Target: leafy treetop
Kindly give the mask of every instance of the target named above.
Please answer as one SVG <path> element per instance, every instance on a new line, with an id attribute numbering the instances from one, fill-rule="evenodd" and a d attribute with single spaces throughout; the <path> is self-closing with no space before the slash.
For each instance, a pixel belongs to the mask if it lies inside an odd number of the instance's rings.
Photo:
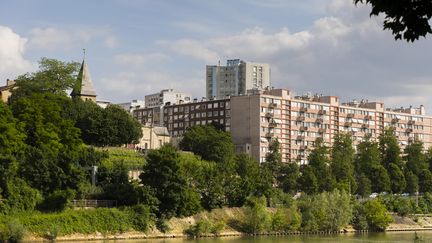
<path id="1" fill-rule="evenodd" d="M 370 4 L 372 8 L 370 15 L 378 15 L 382 12 L 385 16 L 384 23 L 383 22 L 384 29 L 390 29 L 392 32 L 396 40 L 401 39 L 411 42 L 418 40 L 421 36 L 425 37 L 427 34 L 431 34 L 432 30 L 429 21 L 432 16 L 432 1 L 428 0 L 354 0 L 354 4 L 363 3 Z"/>

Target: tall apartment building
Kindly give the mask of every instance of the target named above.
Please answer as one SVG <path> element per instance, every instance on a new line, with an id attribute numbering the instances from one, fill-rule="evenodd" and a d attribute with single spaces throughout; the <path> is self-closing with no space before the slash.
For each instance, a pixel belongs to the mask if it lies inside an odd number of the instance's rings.
<path id="1" fill-rule="evenodd" d="M 335 96 L 319 96 L 315 95 L 295 96 L 288 89 L 275 89 L 271 90 L 252 90 L 247 95 L 234 96 L 224 99 L 197 101 L 187 104 L 168 105 L 158 110 L 151 108 L 134 110 L 133 116 L 144 124 L 159 124 L 167 127 L 171 136 L 177 137 L 182 135 L 189 126 L 207 124 L 214 122 L 224 126 L 226 130 L 231 132 L 236 151 L 247 153 L 257 160 L 263 162 L 268 151 L 269 143 L 275 138 L 281 143 L 282 162 L 292 162 L 307 163 L 307 156 L 313 148 L 316 138 L 321 137 L 327 145 L 332 145 L 335 135 L 339 132 L 351 133 L 355 145 L 367 136 L 376 139 L 383 132 L 386 127 L 393 127 L 398 140 L 402 148 L 416 139 L 423 141 L 426 148 L 432 146 L 432 116 L 426 116 L 424 107 L 403 109 L 385 109 L 383 102 L 370 102 L 366 101 L 343 103 Z"/>
<path id="2" fill-rule="evenodd" d="M 225 98 L 232 96 L 246 94 L 247 90 L 254 89 L 263 89 L 271 86 L 270 73 L 270 65 L 262 63 L 246 62 L 239 59 L 235 59 L 231 60 L 227 60 L 227 66 L 213 65 L 206 65 L 206 95 L 207 99 L 214 98 Z"/>
<path id="3" fill-rule="evenodd" d="M 165 89 L 163 90 L 162 90 L 158 93 L 147 95 L 145 97 L 145 106 L 148 108 L 159 107 L 167 104 L 167 103 L 171 104 L 175 104 L 188 103 L 191 101 L 191 95 L 186 93 L 176 92 L 175 90 L 171 89 Z"/>

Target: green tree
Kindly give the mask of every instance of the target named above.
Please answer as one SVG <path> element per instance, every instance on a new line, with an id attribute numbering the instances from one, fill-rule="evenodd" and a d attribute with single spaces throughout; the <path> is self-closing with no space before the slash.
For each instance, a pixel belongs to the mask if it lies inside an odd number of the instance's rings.
<path id="1" fill-rule="evenodd" d="M 423 143 L 417 140 L 412 143 L 406 146 L 405 151 L 406 156 L 405 157 L 407 170 L 412 172 L 418 177 L 423 170 L 428 169 L 428 165 L 426 162 L 426 157 L 424 153 L 423 152 Z"/>
<path id="2" fill-rule="evenodd" d="M 406 178 L 407 187 L 406 185 L 406 191 L 410 193 L 415 193 L 419 191 L 419 181 L 418 177 L 413 173 L 414 172 L 408 171 L 405 176 Z"/>
<path id="3" fill-rule="evenodd" d="M 310 153 L 308 157 L 309 165 L 313 172 L 313 173 L 317 179 L 318 187 L 319 192 L 325 191 L 329 191 L 333 190 L 335 184 L 335 180 L 331 172 L 330 165 L 329 167 L 330 162 L 329 155 L 329 149 L 324 144 L 322 138 L 316 138 L 314 149 Z"/>
<path id="4" fill-rule="evenodd" d="M 356 182 L 354 178 L 354 158 L 355 152 L 352 144 L 352 140 L 351 135 L 347 134 L 338 133 L 336 134 L 331 152 L 331 171 L 335 178 L 339 188 L 348 191 L 348 192 L 355 191 L 356 187 Z"/>
<path id="5" fill-rule="evenodd" d="M 205 160 L 219 162 L 223 162 L 227 163 L 231 161 L 234 157 L 234 146 L 229 132 L 222 131 L 218 130 L 212 125 L 198 125 L 189 128 L 184 134 L 182 139 L 179 145 L 181 149 L 186 151 L 190 151 L 200 156 Z"/>
<path id="6" fill-rule="evenodd" d="M 381 162 L 383 166 L 387 169 L 388 169 L 390 164 L 392 163 L 396 165 L 401 169 L 403 168 L 403 165 L 400 153 L 401 153 L 401 150 L 397 139 L 394 132 L 394 128 L 390 127 L 387 127 L 379 137 L 379 145 L 381 156 Z"/>
<path id="7" fill-rule="evenodd" d="M 143 172 L 140 176 L 142 184 L 149 186 L 160 203 L 158 215 L 167 219 L 174 216 L 189 216 L 200 211 L 200 206 L 198 193 L 192 190 L 188 186 L 186 177 L 182 172 L 179 163 L 180 156 L 177 150 L 173 146 L 168 144 L 157 150 L 154 150 L 149 153 L 147 157 L 147 164 L 143 167 Z"/>
<path id="8" fill-rule="evenodd" d="M 103 190 L 103 198 L 111 200 L 117 200 L 118 205 L 133 205 L 137 204 L 139 200 L 139 196 L 137 188 L 138 186 L 136 182 L 130 181 L 129 174 L 129 170 L 126 166 L 122 160 L 118 161 L 114 161 L 114 164 L 110 167 L 104 165 L 99 168 L 97 173 L 98 179 L 98 184 Z"/>
<path id="9" fill-rule="evenodd" d="M 357 153 L 355 161 L 355 168 L 359 174 L 364 174 L 372 182 L 372 191 L 377 192 L 390 191 L 390 179 L 386 169 L 381 165 L 380 160 L 380 154 L 378 144 L 372 141 L 368 138 L 358 144 L 357 149 Z"/>
<path id="10" fill-rule="evenodd" d="M 423 169 L 420 173 L 418 177 L 419 179 L 419 191 L 424 193 L 427 192 L 432 192 L 432 173 L 427 169 Z"/>
<path id="11" fill-rule="evenodd" d="M 414 1 L 410 0 L 406 1 L 378 0 L 354 0 L 354 4 L 362 3 L 369 4 L 373 7 L 370 16 L 383 14 L 385 16 L 383 24 L 384 29 L 388 29 L 391 30 L 396 40 L 401 39 L 412 42 L 419 39 L 420 36 L 424 37 L 428 34 L 432 34 L 432 30 L 429 21 L 432 16 L 432 3 L 428 0 L 418 0 Z"/>
<path id="12" fill-rule="evenodd" d="M 303 165 L 301 168 L 301 175 L 299 179 L 299 183 L 300 189 L 304 192 L 308 194 L 314 194 L 319 191 L 318 190 L 318 180 L 314 173 L 314 172 L 313 168 L 309 165 Z"/>
<path id="13" fill-rule="evenodd" d="M 267 177 L 263 176 L 263 168 L 252 158 L 248 155 L 244 154 L 236 155 L 235 164 L 235 172 L 231 179 L 229 183 L 228 188 L 226 195 L 228 201 L 228 205 L 232 207 L 233 206 L 239 207 L 244 205 L 249 197 L 254 196 L 258 196 L 267 195 L 269 194 L 264 192 L 267 191 L 272 187 L 272 181 L 270 180 L 266 181 Z"/>
<path id="14" fill-rule="evenodd" d="M 358 178 L 358 185 L 357 192 L 355 192 L 363 197 L 366 197 L 370 195 L 372 191 L 372 184 L 369 178 L 363 174 L 361 174 Z"/>
<path id="15" fill-rule="evenodd" d="M 298 189 L 298 180 L 300 176 L 300 169 L 298 164 L 294 162 L 292 163 L 283 164 L 280 168 L 280 174 L 278 178 L 278 182 L 279 188 L 283 190 L 286 193 L 294 194 Z"/>
<path id="16" fill-rule="evenodd" d="M 12 100 L 16 100 L 21 97 L 30 96 L 35 93 L 45 93 L 58 94 L 66 97 L 66 90 L 72 88 L 76 80 L 80 64 L 76 62 L 64 62 L 53 59 L 43 58 L 39 61 L 39 70 L 33 73 L 28 73 L 20 76 L 15 79 L 16 82 L 15 87 L 12 91 Z"/>
<path id="17" fill-rule="evenodd" d="M 400 193 L 404 191 L 406 187 L 406 182 L 405 177 L 402 170 L 396 164 L 392 163 L 389 165 L 388 172 L 391 183 L 391 191 L 394 193 Z"/>
<path id="18" fill-rule="evenodd" d="M 130 143 L 138 143 L 140 138 L 142 137 L 142 132 L 140 123 L 133 118 L 132 116 L 119 106 L 115 105 L 110 105 L 104 109 L 105 117 L 107 122 L 106 126 L 113 126 L 107 128 L 114 133 L 108 135 L 112 138 L 108 145 L 118 146 Z"/>
<path id="19" fill-rule="evenodd" d="M 281 165 L 282 165 L 282 156 L 280 152 L 280 144 L 278 140 L 276 139 L 277 140 L 272 140 L 269 144 L 269 150 L 265 157 L 266 161 L 262 165 L 267 168 L 272 175 L 274 182 L 276 182 L 276 178 L 278 177 Z"/>
<path id="20" fill-rule="evenodd" d="M 364 205 L 364 213 L 366 214 L 366 218 L 368 225 L 369 228 L 375 231 L 384 231 L 392 220 L 391 216 L 388 213 L 386 208 L 384 204 L 377 199 L 373 199 L 373 200 L 366 201 Z"/>
<path id="21" fill-rule="evenodd" d="M 80 167 L 77 162 L 82 141 L 79 135 L 80 130 L 73 126 L 73 121 L 63 118 L 62 114 L 62 110 L 70 100 L 64 96 L 47 93 L 36 93 L 29 96 L 21 98 L 12 102 L 12 110 L 16 118 L 23 126 L 23 130 L 26 136 L 25 142 L 27 146 L 25 151 L 26 157 L 21 161 L 19 169 L 21 174 L 30 185 L 35 188 L 46 194 L 54 191 L 68 188 L 78 190 L 81 184 L 85 179 L 84 171 Z"/>
<path id="22" fill-rule="evenodd" d="M 388 175 L 387 171 L 382 165 L 378 165 L 378 166 L 371 168 L 372 171 L 370 175 L 370 179 L 373 183 L 372 184 L 372 190 L 375 192 L 389 192 L 391 188 L 391 184 L 389 175 Z"/>

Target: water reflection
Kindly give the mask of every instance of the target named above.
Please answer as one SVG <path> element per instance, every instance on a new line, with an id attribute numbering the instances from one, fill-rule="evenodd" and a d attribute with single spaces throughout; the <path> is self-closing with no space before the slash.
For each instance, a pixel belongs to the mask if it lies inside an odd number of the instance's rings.
<path id="1" fill-rule="evenodd" d="M 301 236 L 273 236 L 251 237 L 234 237 L 212 238 L 188 239 L 152 239 L 130 240 L 118 240 L 115 242 L 124 243 L 197 243 L 247 243 L 251 242 L 256 243 L 316 243 L 314 242 L 323 243 L 346 243 L 350 242 L 363 243 L 384 243 L 388 242 L 397 243 L 408 242 L 413 243 L 415 238 L 415 232 L 398 232 L 396 233 L 376 233 L 356 235 L 352 234 L 323 236 L 319 235 Z M 432 242 L 432 232 L 417 232 L 418 237 L 423 241 L 419 242 Z M 109 243 L 114 241 L 93 241 L 96 243 Z M 90 243 L 89 241 L 85 241 L 85 243 Z"/>

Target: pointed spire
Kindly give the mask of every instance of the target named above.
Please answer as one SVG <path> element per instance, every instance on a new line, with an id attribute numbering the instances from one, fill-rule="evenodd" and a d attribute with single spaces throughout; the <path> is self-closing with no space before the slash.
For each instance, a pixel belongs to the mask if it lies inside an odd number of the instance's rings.
<path id="1" fill-rule="evenodd" d="M 95 100 L 97 95 L 93 87 L 93 85 L 88 66 L 86 62 L 85 61 L 85 49 L 83 49 L 83 56 L 84 56 L 83 60 L 77 79 L 76 83 L 72 91 L 71 96 L 74 97 L 80 97 L 84 100 L 88 99 Z"/>

